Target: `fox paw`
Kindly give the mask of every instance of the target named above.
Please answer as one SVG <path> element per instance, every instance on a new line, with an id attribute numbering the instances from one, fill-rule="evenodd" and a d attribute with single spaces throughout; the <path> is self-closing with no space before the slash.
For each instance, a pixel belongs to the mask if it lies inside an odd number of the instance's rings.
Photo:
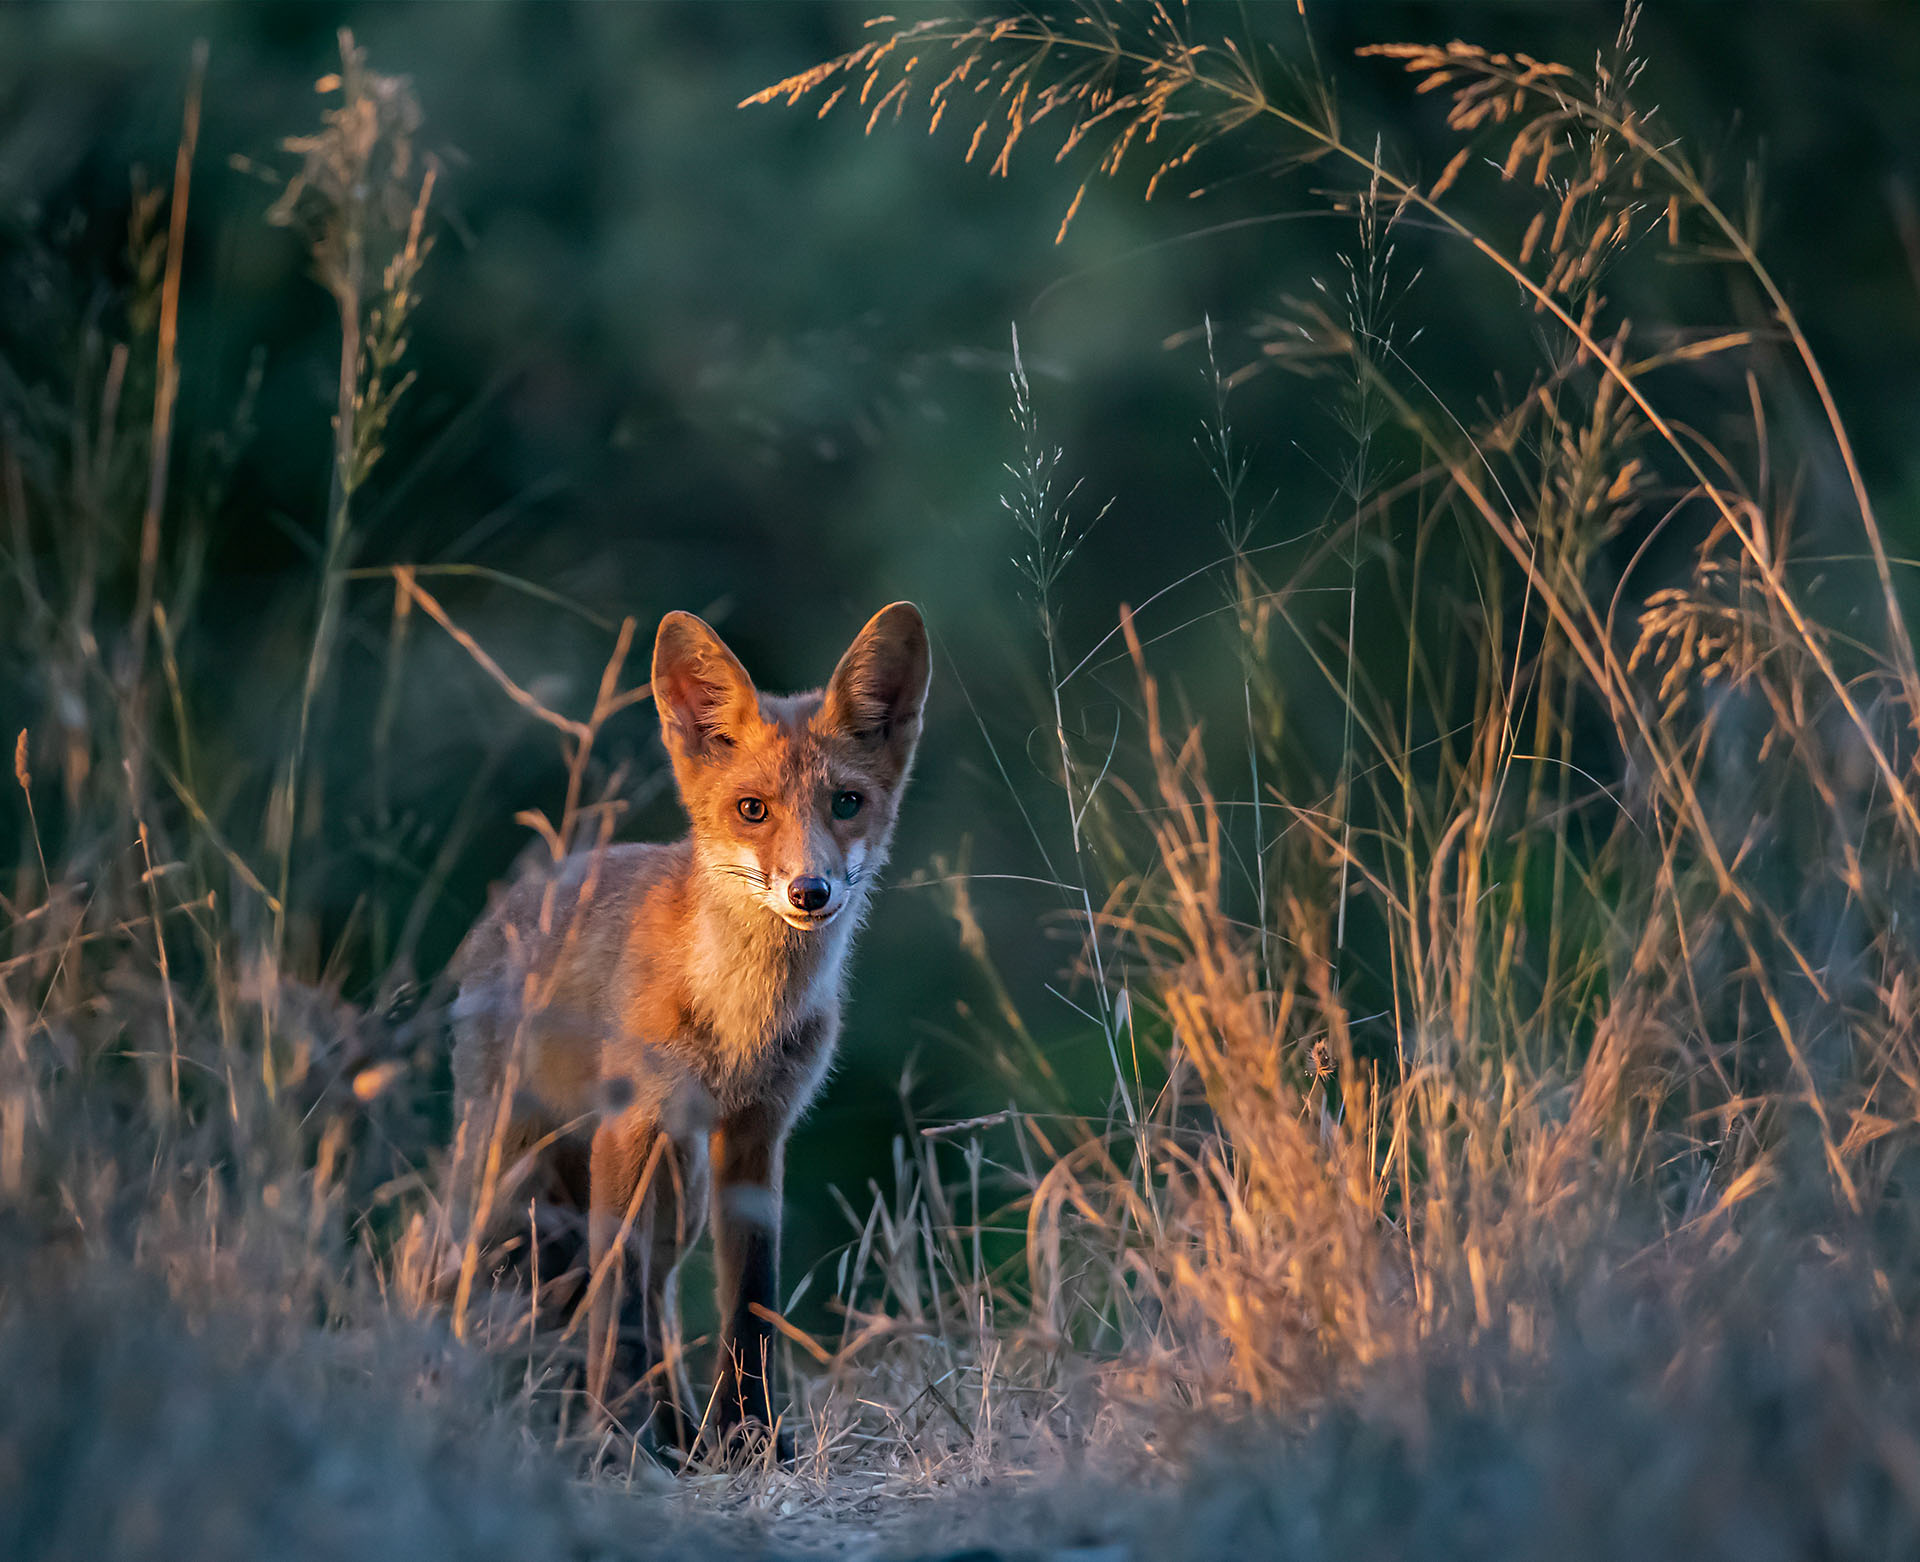
<path id="1" fill-rule="evenodd" d="M 771 1428 L 759 1418 L 743 1418 L 726 1425 L 709 1427 L 694 1454 L 695 1461 L 717 1469 L 744 1471 L 771 1462 L 782 1467 L 792 1466 L 795 1459 L 794 1437 L 784 1421 Z"/>

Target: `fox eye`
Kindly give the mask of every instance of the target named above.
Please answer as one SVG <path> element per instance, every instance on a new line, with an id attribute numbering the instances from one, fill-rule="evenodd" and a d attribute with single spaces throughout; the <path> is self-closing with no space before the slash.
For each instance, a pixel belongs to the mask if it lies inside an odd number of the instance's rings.
<path id="1" fill-rule="evenodd" d="M 864 803 L 862 795 L 853 791 L 843 791 L 836 794 L 832 802 L 832 812 L 837 819 L 848 820 L 858 814 Z"/>
<path id="2" fill-rule="evenodd" d="M 737 804 L 738 811 L 743 819 L 752 824 L 764 822 L 769 812 L 764 801 L 755 797 L 742 797 Z"/>

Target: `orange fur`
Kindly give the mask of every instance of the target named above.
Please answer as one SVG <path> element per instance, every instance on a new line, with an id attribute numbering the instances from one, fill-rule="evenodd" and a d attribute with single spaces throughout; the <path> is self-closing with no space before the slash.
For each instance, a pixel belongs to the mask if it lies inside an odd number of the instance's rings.
<path id="1" fill-rule="evenodd" d="M 711 1420 L 723 1431 L 744 1420 L 775 1421 L 768 1369 L 773 1333 L 757 1307 L 774 1311 L 784 1140 L 827 1074 L 838 1033 L 846 958 L 886 852 L 917 742 L 928 681 L 928 645 L 919 610 L 899 602 L 874 615 L 821 692 L 763 696 L 711 628 L 688 613 L 669 614 L 656 636 L 652 686 L 691 835 L 672 844 L 608 846 L 578 854 L 513 886 L 472 931 L 456 956 L 454 1075 L 461 1119 L 463 1200 L 490 1202 L 496 1229 L 525 1207 L 525 1187 L 504 1188 L 500 1165 L 562 1203 L 585 1196 L 591 1269 L 587 1348 L 589 1395 L 610 1411 L 615 1381 L 649 1381 L 650 1398 L 685 1396 L 666 1350 L 664 1324 L 678 1260 L 712 1214 L 720 1292 L 721 1364 Z"/>

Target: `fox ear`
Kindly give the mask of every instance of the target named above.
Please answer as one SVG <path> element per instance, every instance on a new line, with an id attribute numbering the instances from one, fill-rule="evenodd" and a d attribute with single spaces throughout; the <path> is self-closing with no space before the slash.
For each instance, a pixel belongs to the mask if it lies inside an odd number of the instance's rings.
<path id="1" fill-rule="evenodd" d="M 826 725 L 885 752 L 898 771 L 905 772 L 917 744 L 929 681 L 930 659 L 926 629 L 920 611 L 910 602 L 897 602 L 881 610 L 866 625 L 840 661 L 827 688 L 822 716 Z"/>
<path id="2" fill-rule="evenodd" d="M 660 714 L 663 737 L 671 752 L 701 759 L 718 747 L 730 746 L 741 728 L 759 716 L 756 689 L 739 661 L 706 623 L 693 614 L 675 611 L 663 618 L 657 634 L 652 661 L 652 691 Z"/>

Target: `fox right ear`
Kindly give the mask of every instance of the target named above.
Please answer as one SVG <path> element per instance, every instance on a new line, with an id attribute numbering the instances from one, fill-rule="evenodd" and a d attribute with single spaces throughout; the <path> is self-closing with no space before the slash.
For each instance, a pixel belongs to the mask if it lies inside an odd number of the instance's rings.
<path id="1" fill-rule="evenodd" d="M 905 775 L 918 742 L 930 671 L 928 639 L 923 617 L 911 602 L 895 602 L 874 615 L 843 656 L 826 689 L 822 716 L 827 725 L 887 754 L 897 775 Z"/>
<path id="2" fill-rule="evenodd" d="M 672 753 L 703 759 L 717 747 L 732 745 L 735 733 L 759 715 L 756 690 L 741 663 L 705 622 L 693 614 L 677 611 L 664 617 L 657 633 L 652 662 L 652 692 L 660 715 L 663 738 Z"/>

